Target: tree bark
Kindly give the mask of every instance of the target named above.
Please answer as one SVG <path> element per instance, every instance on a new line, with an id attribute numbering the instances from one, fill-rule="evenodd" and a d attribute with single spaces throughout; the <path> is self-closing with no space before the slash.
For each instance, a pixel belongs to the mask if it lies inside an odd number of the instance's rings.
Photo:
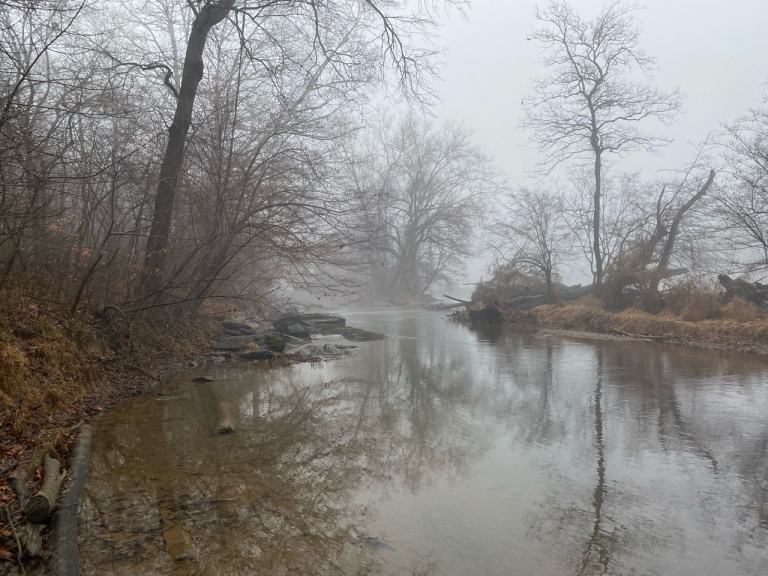
<path id="1" fill-rule="evenodd" d="M 167 250 L 173 209 L 178 178 L 183 162 L 184 148 L 191 121 L 198 86 L 203 74 L 204 66 L 203 55 L 208 35 L 213 26 L 222 21 L 233 8 L 235 0 L 223 0 L 216 3 L 208 2 L 199 10 L 192 24 L 187 46 L 183 68 L 183 74 L 173 121 L 169 129 L 169 138 L 161 167 L 149 237 L 147 241 L 145 257 L 144 288 L 148 291 L 154 291 L 160 288 Z"/>
<path id="2" fill-rule="evenodd" d="M 595 157 L 594 172 L 595 180 L 594 203 L 593 226 L 593 250 L 595 262 L 595 276 L 593 288 L 595 296 L 599 296 L 602 290 L 603 268 L 603 261 L 600 243 L 601 209 L 601 184 L 601 157 L 602 151 L 595 147 Z"/>

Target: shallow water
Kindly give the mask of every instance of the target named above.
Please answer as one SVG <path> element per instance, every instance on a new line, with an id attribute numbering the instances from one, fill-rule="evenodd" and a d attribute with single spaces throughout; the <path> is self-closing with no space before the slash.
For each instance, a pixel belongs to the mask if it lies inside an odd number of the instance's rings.
<path id="1" fill-rule="evenodd" d="M 365 351 L 358 357 L 267 372 L 243 369 L 235 363 L 208 367 L 213 383 L 190 382 L 199 372 L 180 376 L 168 384 L 163 395 L 138 397 L 96 419 L 89 477 L 80 508 L 80 562 L 84 574 L 511 574 L 764 575 L 768 566 L 768 358 L 645 343 L 590 340 L 521 333 L 495 327 L 473 330 L 451 323 L 438 311 L 343 311 L 350 325 L 387 333 L 388 340 L 360 344 Z M 238 410 L 238 430 L 229 436 L 212 435 L 218 401 L 230 401 Z"/>

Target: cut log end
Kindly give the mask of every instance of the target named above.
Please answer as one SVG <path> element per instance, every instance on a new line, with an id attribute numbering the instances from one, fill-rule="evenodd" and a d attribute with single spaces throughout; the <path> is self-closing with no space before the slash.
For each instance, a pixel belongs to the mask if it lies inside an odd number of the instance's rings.
<path id="1" fill-rule="evenodd" d="M 64 476 L 60 471 L 60 462 L 57 460 L 46 455 L 45 460 L 45 468 L 43 483 L 38 493 L 27 501 L 25 508 L 27 519 L 33 522 L 41 522 L 53 511 Z"/>
<path id="2" fill-rule="evenodd" d="M 231 403 L 227 402 L 219 402 L 217 409 L 218 422 L 215 431 L 219 434 L 226 434 L 234 432 L 237 421 L 235 409 Z"/>

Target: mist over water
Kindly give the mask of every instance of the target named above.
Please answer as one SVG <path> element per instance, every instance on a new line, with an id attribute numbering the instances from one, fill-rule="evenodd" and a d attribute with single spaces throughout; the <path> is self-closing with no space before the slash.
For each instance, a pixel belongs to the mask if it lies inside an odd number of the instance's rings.
<path id="1" fill-rule="evenodd" d="M 411 310 L 344 310 L 350 325 L 388 333 L 388 340 L 365 343 L 359 357 L 268 372 L 245 370 L 237 363 L 210 367 L 214 383 L 193 383 L 189 374 L 174 379 L 162 394 L 137 398 L 95 420 L 90 476 L 81 506 L 80 551 L 83 574 L 245 574 L 699 574 L 758 575 L 768 571 L 768 439 L 767 358 L 644 343 L 578 339 L 518 332 L 497 326 L 474 330 L 447 321 L 441 313 Z M 236 432 L 226 437 L 211 434 L 217 402 L 232 401 L 240 416 Z"/>

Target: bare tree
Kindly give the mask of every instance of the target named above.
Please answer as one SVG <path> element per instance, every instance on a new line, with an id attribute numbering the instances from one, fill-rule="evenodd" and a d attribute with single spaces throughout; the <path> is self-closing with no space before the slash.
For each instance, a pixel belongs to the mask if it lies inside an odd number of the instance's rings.
<path id="1" fill-rule="evenodd" d="M 497 264 L 506 264 L 513 267 L 526 277 L 538 279 L 545 283 L 547 295 L 551 297 L 553 293 L 553 283 L 558 281 L 560 269 L 572 252 L 572 234 L 565 221 L 565 205 L 562 195 L 545 190 L 532 190 L 524 188 L 508 193 L 502 202 L 502 211 L 494 220 L 492 231 L 495 241 L 490 245 L 497 257 Z"/>
<path id="2" fill-rule="evenodd" d="M 348 59 L 346 51 L 336 51 L 330 38 L 340 30 L 355 28 L 364 31 L 370 42 L 379 47 L 378 67 L 390 62 L 397 72 L 399 85 L 403 94 L 420 94 L 424 84 L 424 77 L 434 70 L 431 61 L 432 51 L 409 47 L 409 35 L 416 33 L 428 33 L 435 23 L 433 11 L 419 8 L 416 13 L 407 13 L 407 1 L 379 2 L 375 0 L 338 0 L 327 2 L 291 0 L 206 0 L 201 3 L 186 2 L 194 15 L 188 36 L 180 87 L 177 91 L 175 113 L 168 130 L 168 141 L 161 168 L 147 245 L 145 262 L 147 287 L 156 290 L 163 272 L 170 234 L 177 185 L 184 158 L 184 148 L 191 123 L 199 84 L 203 76 L 204 54 L 210 31 L 224 21 L 229 23 L 245 45 L 248 56 L 257 64 L 278 75 L 273 66 L 273 58 L 289 61 L 296 46 L 303 47 L 297 61 L 327 59 L 330 67 L 339 76 L 344 76 L 365 63 Z M 176 93 L 169 81 L 172 68 L 166 65 L 165 83 Z M 284 26 L 281 34 L 269 34 L 275 24 Z M 266 59 L 260 56 L 265 50 L 271 53 Z M 461 6 L 462 2 L 447 2 Z"/>
<path id="3" fill-rule="evenodd" d="M 768 266 L 768 108 L 753 110 L 735 122 L 726 126 L 719 140 L 725 155 L 727 180 L 717 198 L 720 216 L 724 221 L 729 233 L 726 240 L 738 254 L 743 269 L 750 271 L 765 270 Z"/>
<path id="4" fill-rule="evenodd" d="M 414 297 L 422 295 L 434 286 L 447 283 L 461 271 L 464 258 L 470 254 L 477 232 L 486 212 L 486 200 L 499 186 L 489 159 L 471 141 L 469 131 L 459 125 L 447 124 L 437 127 L 410 114 L 396 122 L 386 115 L 363 137 L 364 141 L 351 156 L 358 161 L 350 163 L 350 185 L 364 201 L 360 204 L 367 207 L 364 218 L 378 229 L 378 243 L 373 246 L 374 253 L 387 258 L 374 266 L 388 271 L 383 280 L 387 291 L 404 293 Z"/>
<path id="5" fill-rule="evenodd" d="M 649 225 L 650 217 L 645 207 L 650 201 L 651 190 L 640 182 L 638 174 L 619 173 L 603 179 L 601 189 L 600 240 L 603 276 L 609 274 L 616 263 L 636 246 L 638 239 Z M 575 245 L 584 256 L 589 265 L 593 283 L 596 281 L 597 273 L 593 247 L 594 233 L 594 177 L 591 169 L 584 167 L 570 170 L 569 176 L 571 189 L 565 200 L 566 222 L 572 232 Z"/>
<path id="6" fill-rule="evenodd" d="M 604 251 L 601 244 L 603 180 L 605 168 L 604 154 L 622 155 L 639 150 L 651 151 L 668 142 L 665 138 L 642 131 L 639 124 L 648 118 L 668 122 L 676 116 L 683 96 L 677 91 L 665 92 L 633 79 L 635 69 L 647 76 L 656 62 L 639 47 L 639 30 L 635 16 L 636 6 L 614 1 L 606 5 L 595 20 L 584 20 L 566 1 L 553 1 L 544 9 L 536 9 L 536 19 L 542 24 L 529 37 L 543 46 L 543 62 L 550 72 L 536 79 L 530 92 L 523 101 L 526 118 L 521 125 L 532 132 L 531 141 L 546 154 L 541 167 L 547 173 L 566 160 L 590 160 L 593 165 L 592 235 L 591 244 L 594 262 L 595 292 L 599 294 L 604 276 Z"/>

